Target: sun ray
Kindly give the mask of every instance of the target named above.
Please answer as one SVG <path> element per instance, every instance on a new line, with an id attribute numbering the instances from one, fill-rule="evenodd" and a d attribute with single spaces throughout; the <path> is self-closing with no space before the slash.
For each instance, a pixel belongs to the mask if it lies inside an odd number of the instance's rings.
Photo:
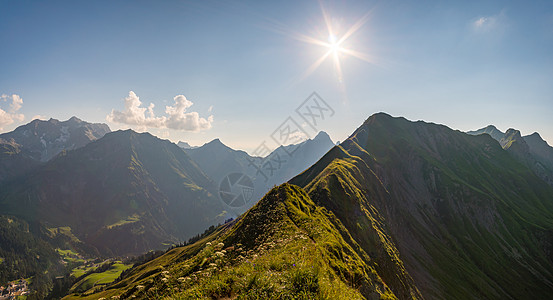
<path id="1" fill-rule="evenodd" d="M 326 59 L 326 58 L 332 54 L 332 52 L 333 51 L 329 50 L 309 67 L 302 75 L 300 78 L 300 81 L 303 80 L 313 73 Z"/>
<path id="2" fill-rule="evenodd" d="M 343 80 L 342 70 L 340 62 L 339 57 L 338 58 L 339 52 L 337 51 L 333 51 L 333 55 L 335 68 L 338 76 L 338 81 L 341 83 Z"/>
<path id="3" fill-rule="evenodd" d="M 372 14 L 372 10 L 370 10 L 352 26 L 351 26 L 345 34 L 338 40 L 338 44 L 340 44 L 346 40 L 352 35 L 356 32 L 368 21 L 371 14 Z"/>
<path id="4" fill-rule="evenodd" d="M 326 26 L 328 31 L 329 35 L 334 35 L 334 33 L 331 24 L 330 19 L 327 13 L 322 1 L 320 0 L 319 1 L 319 3 L 324 20 Z"/>
<path id="5" fill-rule="evenodd" d="M 325 53 L 309 66 L 297 80 L 302 81 L 309 76 L 320 67 L 322 63 L 330 57 L 336 73 L 338 81 L 343 85 L 343 69 L 340 59 L 346 56 L 350 56 L 371 64 L 375 64 L 376 60 L 368 54 L 344 47 L 346 41 L 348 40 L 365 25 L 370 18 L 374 9 L 368 11 L 350 27 L 346 30 L 344 34 L 339 36 L 337 30 L 333 26 L 331 18 L 323 2 L 319 0 L 320 7 L 323 19 L 328 35 L 328 42 L 321 39 L 286 29 L 285 25 L 275 20 L 271 20 L 273 24 L 273 28 L 269 28 L 270 30 L 290 37 L 298 41 L 313 45 L 319 46 L 328 49 Z"/>
<path id="6" fill-rule="evenodd" d="M 375 59 L 372 58 L 367 54 L 350 49 L 341 48 L 340 51 L 342 53 L 346 54 L 364 61 L 373 64 L 375 64 Z"/>

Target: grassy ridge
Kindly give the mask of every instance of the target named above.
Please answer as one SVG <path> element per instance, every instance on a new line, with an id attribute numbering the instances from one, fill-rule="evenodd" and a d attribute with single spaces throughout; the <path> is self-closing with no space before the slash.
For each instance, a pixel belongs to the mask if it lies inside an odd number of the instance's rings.
<path id="1" fill-rule="evenodd" d="M 173 249 L 157 259 L 133 269 L 119 282 L 98 293 L 84 296 L 85 300 L 113 296 L 147 298 L 211 299 L 238 296 L 243 299 L 361 299 L 373 297 L 384 299 L 396 299 L 396 297 L 381 279 L 377 272 L 366 263 L 367 255 L 353 240 L 338 219 L 325 209 L 315 205 L 306 193 L 298 187 L 286 184 L 272 190 L 255 206 L 233 225 L 221 229 L 195 244 Z M 83 297 L 73 294 L 68 299 Z"/>
<path id="2" fill-rule="evenodd" d="M 488 136 L 471 136 L 440 125 L 409 121 L 384 115 L 377 115 L 372 117 L 347 140 L 333 150 L 317 164 L 291 181 L 305 187 L 314 201 L 334 212 L 360 244 L 377 260 L 382 258 L 378 249 L 398 250 L 399 256 L 389 255 L 394 260 L 402 261 L 425 297 L 454 299 L 489 298 L 547 298 L 553 291 L 552 260 L 550 256 L 553 224 L 553 190 L 537 177 L 525 166 L 514 159 L 495 141 Z M 371 226 L 378 235 L 370 234 Z M 377 237 L 382 235 L 380 247 Z M 387 281 L 394 291 L 394 284 Z"/>

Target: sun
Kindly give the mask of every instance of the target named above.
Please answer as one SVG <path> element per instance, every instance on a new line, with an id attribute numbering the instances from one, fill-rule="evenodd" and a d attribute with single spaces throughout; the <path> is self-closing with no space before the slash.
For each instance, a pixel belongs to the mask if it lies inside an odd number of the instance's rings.
<path id="1" fill-rule="evenodd" d="M 336 36 L 333 34 L 329 34 L 328 39 L 328 43 L 329 43 L 328 47 L 332 52 L 336 53 L 340 51 L 340 45 L 337 40 Z"/>
<path id="2" fill-rule="evenodd" d="M 328 50 L 312 64 L 304 73 L 301 79 L 308 77 L 312 73 L 325 61 L 330 58 L 333 62 L 334 68 L 339 81 L 342 82 L 343 78 L 341 63 L 340 58 L 344 56 L 351 56 L 369 63 L 373 64 L 374 60 L 370 58 L 367 54 L 359 52 L 353 49 L 346 48 L 344 45 L 368 20 L 371 14 L 372 10 L 368 12 L 356 22 L 343 34 L 339 36 L 335 34 L 335 29 L 333 26 L 329 16 L 321 2 L 321 10 L 328 33 L 327 41 L 321 40 L 314 37 L 308 36 L 301 34 L 293 34 L 294 38 L 303 42 L 323 47 Z"/>

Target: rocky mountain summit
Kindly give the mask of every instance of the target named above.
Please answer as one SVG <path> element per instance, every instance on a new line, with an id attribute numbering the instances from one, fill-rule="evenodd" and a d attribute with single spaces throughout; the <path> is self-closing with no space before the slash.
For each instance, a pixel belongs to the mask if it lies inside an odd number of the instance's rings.
<path id="1" fill-rule="evenodd" d="M 0 143 L 16 144 L 21 146 L 28 153 L 29 157 L 37 161 L 46 162 L 63 151 L 76 149 L 102 137 L 111 131 L 107 124 L 89 123 L 81 120 L 76 117 L 73 117 L 66 121 L 61 121 L 54 119 L 50 119 L 46 121 L 36 119 L 25 125 L 20 126 L 11 132 L 0 134 Z"/>

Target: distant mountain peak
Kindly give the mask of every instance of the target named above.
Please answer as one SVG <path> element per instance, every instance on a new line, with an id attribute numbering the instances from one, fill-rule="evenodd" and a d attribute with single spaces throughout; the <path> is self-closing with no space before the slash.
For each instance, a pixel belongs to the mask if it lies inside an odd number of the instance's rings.
<path id="1" fill-rule="evenodd" d="M 51 118 L 47 121 L 36 119 L 27 124 L 17 127 L 14 131 L 2 134 L 0 134 L 0 138 L 11 140 L 20 145 L 29 152 L 32 159 L 44 162 L 49 160 L 64 150 L 71 150 L 82 147 L 90 142 L 99 139 L 112 130 L 105 124 L 97 123 L 90 123 L 83 121 L 76 117 L 72 117 L 66 121 L 61 121 Z"/>
<path id="2" fill-rule="evenodd" d="M 512 128 L 510 128 L 504 133 L 509 134 L 520 135 L 520 131 L 516 129 Z"/>
<path id="3" fill-rule="evenodd" d="M 523 145 L 527 144 L 526 143 L 522 137 L 520 131 L 512 128 L 509 128 L 505 133 L 504 137 L 501 139 L 499 141 L 501 145 L 504 149 L 506 149 L 510 148 L 512 144 L 516 142 L 517 143 Z"/>
<path id="4" fill-rule="evenodd" d="M 544 141 L 540 134 L 537 132 L 535 132 L 531 134 L 524 137 L 525 138 L 529 137 L 539 139 L 543 141 Z"/>
<path id="5" fill-rule="evenodd" d="M 188 143 L 183 141 L 179 141 L 177 144 L 177 146 L 178 146 L 183 149 L 187 149 L 194 148 Z"/>
<path id="6" fill-rule="evenodd" d="M 372 118 L 394 118 L 394 117 L 387 113 L 383 112 L 378 112 L 376 113 L 375 113 L 369 117 L 369 119 Z"/>
<path id="7" fill-rule="evenodd" d="M 84 121 L 80 119 L 75 116 L 72 116 L 71 118 L 66 121 L 66 122 L 77 123 L 83 123 Z"/>
<path id="8" fill-rule="evenodd" d="M 329 135 L 325 131 L 321 131 L 312 139 L 315 140 L 330 140 L 332 141 Z"/>
<path id="9" fill-rule="evenodd" d="M 219 138 L 216 138 L 211 141 L 205 144 L 204 146 L 209 147 L 222 147 L 231 149 L 229 147 L 223 143 L 221 141 Z"/>
<path id="10" fill-rule="evenodd" d="M 504 138 L 507 138 L 515 140 L 522 140 L 522 136 L 519 130 L 513 128 L 509 128 L 505 133 L 505 134 Z"/>
<path id="11" fill-rule="evenodd" d="M 394 117 L 386 113 L 382 112 L 377 112 L 379 113 L 375 113 L 368 118 L 365 122 L 366 123 L 371 123 L 381 121 L 394 119 Z"/>
<path id="12" fill-rule="evenodd" d="M 489 125 L 485 127 L 477 130 L 467 132 L 468 134 L 473 135 L 487 134 L 491 136 L 494 139 L 498 141 L 502 139 L 505 134 L 505 133 L 496 128 L 494 125 Z"/>

